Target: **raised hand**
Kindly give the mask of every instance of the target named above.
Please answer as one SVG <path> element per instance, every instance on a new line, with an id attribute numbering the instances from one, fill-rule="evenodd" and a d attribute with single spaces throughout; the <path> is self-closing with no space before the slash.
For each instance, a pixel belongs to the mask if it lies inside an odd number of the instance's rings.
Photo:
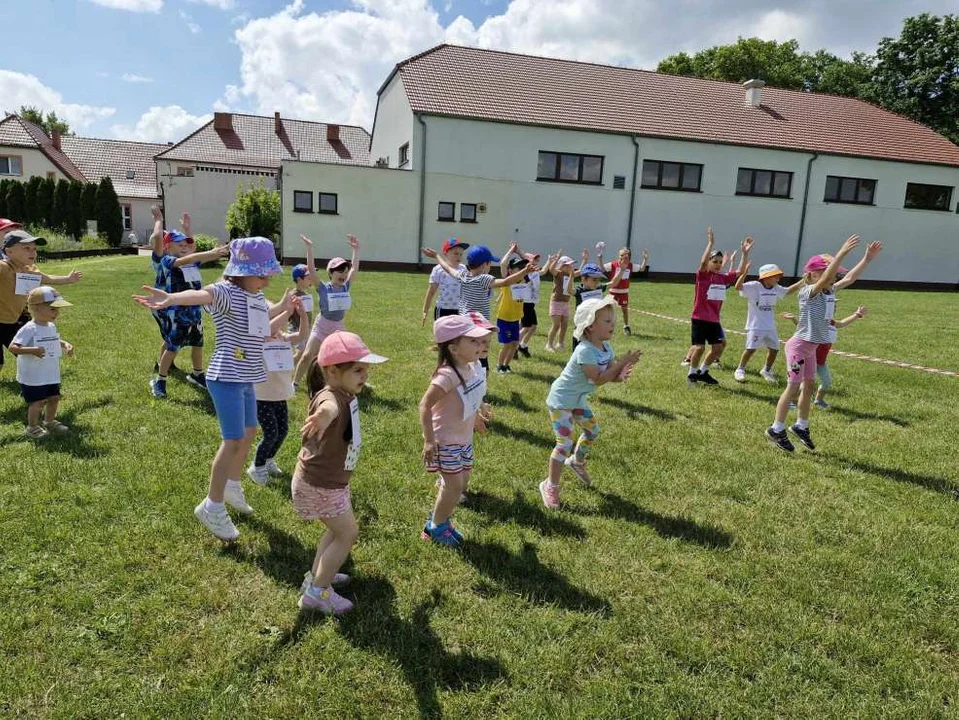
<path id="1" fill-rule="evenodd" d="M 873 259 L 880 253 L 883 248 L 883 244 L 878 241 L 874 241 L 868 245 L 866 251 L 866 255 L 867 259 L 871 261 Z"/>
<path id="2" fill-rule="evenodd" d="M 859 306 L 856 311 L 855 313 L 858 317 L 862 317 L 866 314 L 867 310 L 867 306 Z"/>
<path id="3" fill-rule="evenodd" d="M 313 243 L 313 242 L 309 237 L 304 234 L 301 234 L 300 237 L 304 244 L 308 247 L 312 247 Z"/>
<path id="4" fill-rule="evenodd" d="M 422 255 L 434 259 L 438 256 L 438 252 L 430 248 L 424 247 L 421 251 Z"/>
<path id="5" fill-rule="evenodd" d="M 748 254 L 751 250 L 753 246 L 754 241 L 752 237 L 747 236 L 741 243 L 741 249 L 744 254 Z"/>
<path id="6" fill-rule="evenodd" d="M 72 283 L 79 281 L 83 277 L 82 273 L 76 270 L 72 270 L 67 277 L 67 282 Z"/>
<path id="7" fill-rule="evenodd" d="M 712 227 L 707 227 L 707 240 L 709 245 L 713 245 L 714 243 L 714 233 Z"/>
<path id="8" fill-rule="evenodd" d="M 649 253 L 648 249 L 643 249 L 641 257 L 642 263 L 644 265 L 648 264 L 649 254 Z"/>
<path id="9" fill-rule="evenodd" d="M 157 205 L 151 205 L 151 213 L 154 221 L 162 221 L 162 212 Z"/>
<path id="10" fill-rule="evenodd" d="M 347 240 L 349 244 L 353 250 L 359 250 L 359 241 L 356 235 L 352 234 L 347 234 Z"/>
<path id="11" fill-rule="evenodd" d="M 838 254 L 845 255 L 857 247 L 859 243 L 859 235 L 852 235 L 846 240 L 840 249 Z"/>
<path id="12" fill-rule="evenodd" d="M 582 260 L 584 263 L 589 261 L 589 251 L 585 248 L 582 252 Z"/>

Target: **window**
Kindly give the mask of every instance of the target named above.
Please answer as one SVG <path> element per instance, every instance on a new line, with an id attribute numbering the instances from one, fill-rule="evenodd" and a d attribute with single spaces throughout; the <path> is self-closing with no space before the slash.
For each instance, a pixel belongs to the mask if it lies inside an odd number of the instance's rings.
<path id="1" fill-rule="evenodd" d="M 737 178 L 736 195 L 745 195 L 784 198 L 789 198 L 793 173 L 789 172 L 753 169 L 749 168 L 739 168 Z"/>
<path id="2" fill-rule="evenodd" d="M 642 174 L 641 187 L 649 189 L 663 189 L 696 192 L 700 191 L 703 165 L 699 164 L 670 162 L 651 160 L 644 160 Z"/>
<path id="3" fill-rule="evenodd" d="M 477 205 L 474 203 L 461 203 L 460 208 L 460 221 L 463 222 L 473 223 L 477 222 Z"/>
<path id="4" fill-rule="evenodd" d="M 572 154 L 544 151 L 540 151 L 538 157 L 537 180 L 584 184 L 601 185 L 604 160 L 603 156 Z"/>
<path id="5" fill-rule="evenodd" d="M 337 194 L 320 192 L 318 195 L 319 197 L 319 205 L 318 212 L 322 214 L 338 214 L 338 198 Z"/>
<path id="6" fill-rule="evenodd" d="M 949 211 L 953 187 L 913 183 L 907 183 L 905 197 L 904 208 L 935 210 L 944 210 Z"/>
<path id="7" fill-rule="evenodd" d="M 56 181 L 56 172 L 54 171 L 48 171 L 46 174 L 46 179 Z"/>
<path id="8" fill-rule="evenodd" d="M 294 190 L 294 212 L 302 212 L 313 213 L 313 193 L 310 191 L 306 191 Z"/>
<path id="9" fill-rule="evenodd" d="M 176 170 L 176 175 L 180 177 L 194 177 L 194 168 L 192 167 L 178 166 Z"/>
<path id="10" fill-rule="evenodd" d="M 438 221 L 448 221 L 450 222 L 455 221 L 455 208 L 456 204 L 452 202 L 448 202 L 440 201 L 438 204 Z"/>
<path id="11" fill-rule="evenodd" d="M 127 170 L 125 174 L 126 179 L 129 180 L 134 180 L 136 177 L 136 171 L 134 170 Z"/>
<path id="12" fill-rule="evenodd" d="M 125 231 L 129 231 L 133 229 L 132 216 L 132 208 L 130 204 L 121 204 L 122 217 L 123 223 L 123 228 Z"/>
<path id="13" fill-rule="evenodd" d="M 406 143 L 399 148 L 399 162 L 398 167 L 402 167 L 409 163 L 409 143 Z"/>
<path id="14" fill-rule="evenodd" d="M 877 180 L 832 176 L 827 176 L 826 181 L 824 202 L 836 202 L 873 205 Z"/>
<path id="15" fill-rule="evenodd" d="M 0 175 L 22 175 L 22 160 L 20 156 L 0 156 Z"/>

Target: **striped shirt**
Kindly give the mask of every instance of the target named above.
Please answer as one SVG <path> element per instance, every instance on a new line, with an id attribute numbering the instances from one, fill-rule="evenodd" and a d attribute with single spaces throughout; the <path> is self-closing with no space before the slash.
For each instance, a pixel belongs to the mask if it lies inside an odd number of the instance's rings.
<path id="1" fill-rule="evenodd" d="M 491 288 L 495 278 L 490 274 L 470 275 L 468 271 L 461 271 L 458 276 L 461 284 L 459 307 L 460 314 L 465 314 L 471 311 L 480 312 L 488 321 L 490 317 L 490 310 Z"/>
<path id="2" fill-rule="evenodd" d="M 823 291 L 810 298 L 814 286 L 806 285 L 799 292 L 799 313 L 795 337 L 813 343 L 831 343 L 833 338 L 831 328 L 835 312 L 836 294 L 831 291 Z"/>
<path id="3" fill-rule="evenodd" d="M 251 383 L 264 383 L 267 377 L 263 355 L 265 337 L 249 334 L 247 305 L 248 301 L 259 304 L 268 311 L 269 305 L 263 293 L 248 293 L 234 283 L 224 280 L 209 286 L 214 301 L 205 307 L 214 321 L 216 335 L 215 348 L 207 369 L 206 375 L 209 379 L 226 382 Z"/>

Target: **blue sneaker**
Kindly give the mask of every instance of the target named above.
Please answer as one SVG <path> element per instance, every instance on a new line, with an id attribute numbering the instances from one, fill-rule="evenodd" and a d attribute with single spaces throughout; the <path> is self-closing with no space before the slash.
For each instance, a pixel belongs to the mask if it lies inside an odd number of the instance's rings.
<path id="1" fill-rule="evenodd" d="M 158 399 L 164 399 L 167 397 L 166 388 L 166 380 L 158 378 L 154 378 L 150 382 L 151 391 L 154 397 Z"/>
<path id="2" fill-rule="evenodd" d="M 462 536 L 457 537 L 458 533 L 453 528 L 451 523 L 449 520 L 435 527 L 431 528 L 428 522 L 420 536 L 422 539 L 431 541 L 438 544 L 450 547 L 458 547 L 462 539 Z"/>
<path id="3" fill-rule="evenodd" d="M 423 531 L 421 534 L 422 539 L 427 540 L 431 539 L 430 536 L 430 525 L 432 524 L 433 516 L 431 511 L 428 515 Z M 462 542 L 464 538 L 462 534 L 452 525 L 451 520 L 448 520 L 447 523 L 453 536 L 458 542 Z"/>

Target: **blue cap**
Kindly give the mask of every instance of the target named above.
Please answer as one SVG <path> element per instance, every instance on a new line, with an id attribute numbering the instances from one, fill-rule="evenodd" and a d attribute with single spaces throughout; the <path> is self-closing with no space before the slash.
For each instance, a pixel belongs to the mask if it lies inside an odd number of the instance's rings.
<path id="1" fill-rule="evenodd" d="M 164 238 L 165 242 L 180 243 L 190 239 L 189 237 L 182 233 L 178 231 L 174 230 L 166 231 Z"/>
<path id="2" fill-rule="evenodd" d="M 305 264 L 296 264 L 292 269 L 291 274 L 294 281 L 302 279 L 308 275 L 308 266 Z"/>
<path id="3" fill-rule="evenodd" d="M 589 263 L 584 265 L 581 271 L 581 275 L 585 277 L 596 277 L 605 278 L 606 276 L 602 268 L 597 265 L 592 263 Z"/>
<path id="4" fill-rule="evenodd" d="M 492 262 L 497 259 L 492 253 L 488 247 L 483 245 L 473 245 L 467 250 L 466 254 L 467 266 L 472 268 L 480 266 L 488 262 Z"/>

